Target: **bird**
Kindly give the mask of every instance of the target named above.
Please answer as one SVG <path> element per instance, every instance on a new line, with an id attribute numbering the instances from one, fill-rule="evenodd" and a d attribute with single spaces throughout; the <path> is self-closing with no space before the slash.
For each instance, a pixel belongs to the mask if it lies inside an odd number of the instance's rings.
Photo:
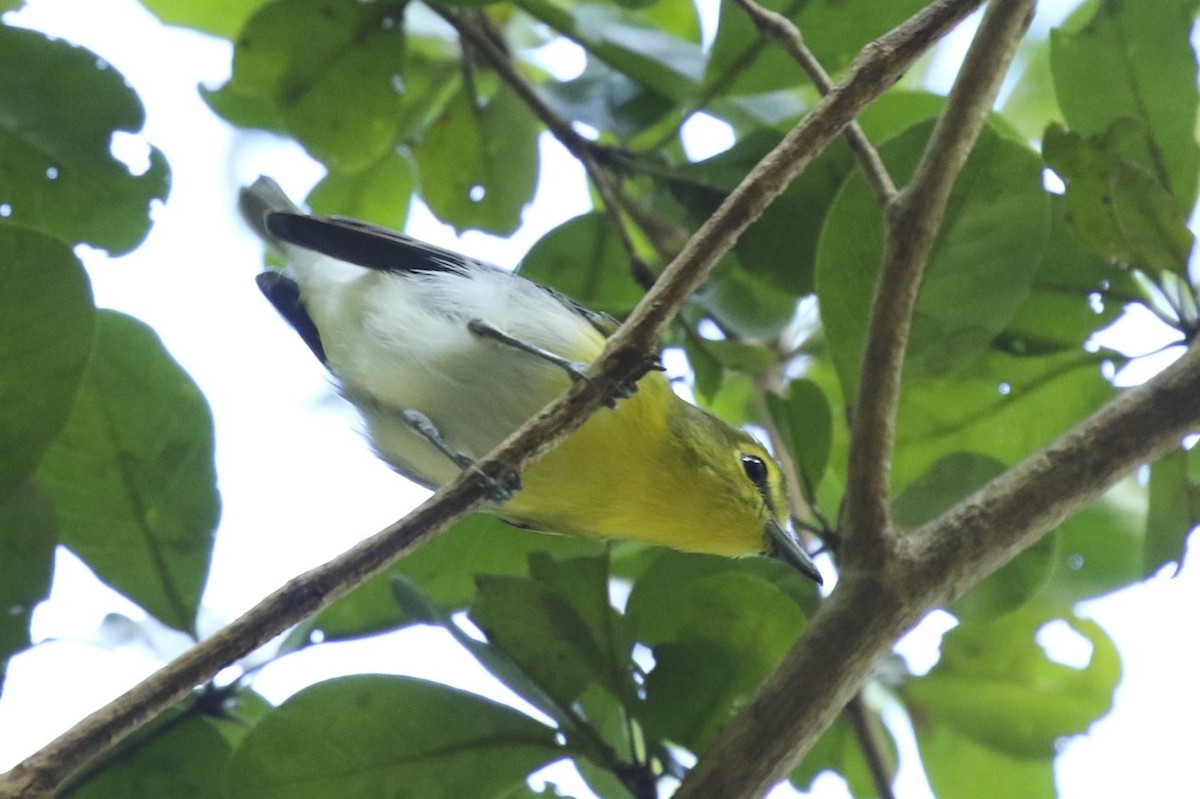
<path id="1" fill-rule="evenodd" d="M 449 482 L 582 376 L 588 364 L 598 356 L 617 322 L 516 273 L 359 220 L 306 213 L 265 175 L 240 191 L 239 207 L 250 228 L 287 264 L 282 270 L 270 268 L 256 276 L 259 289 L 330 373 L 340 393 L 357 408 L 373 451 L 397 472 L 431 490 Z M 676 395 L 663 372 L 650 369 L 614 406 L 603 408 L 521 475 L 517 491 L 498 490 L 483 508 L 515 526 L 538 531 L 605 540 L 631 539 L 688 551 L 735 557 L 762 555 L 782 560 L 819 584 L 822 574 L 788 528 L 789 510 L 780 468 L 767 449 L 750 435 Z"/>

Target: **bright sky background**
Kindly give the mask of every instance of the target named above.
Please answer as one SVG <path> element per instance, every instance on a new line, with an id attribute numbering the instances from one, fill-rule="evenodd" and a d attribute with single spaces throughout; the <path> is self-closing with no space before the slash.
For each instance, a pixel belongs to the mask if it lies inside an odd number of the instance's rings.
<path id="1" fill-rule="evenodd" d="M 205 606 L 211 630 L 236 616 L 293 575 L 324 561 L 401 516 L 426 494 L 376 461 L 356 432 L 356 418 L 333 393 L 320 365 L 261 297 L 252 280 L 261 263 L 261 247 L 233 215 L 235 191 L 261 174 L 270 174 L 299 199 L 323 172 L 297 147 L 265 134 L 235 132 L 208 110 L 195 91 L 198 83 L 216 87 L 229 74 L 229 44 L 159 24 L 133 0 L 31 0 L 27 9 L 5 19 L 87 46 L 113 64 L 137 90 L 148 110 L 144 135 L 119 142 L 131 165 L 145 159 L 145 140 L 165 151 L 173 173 L 171 193 L 145 245 L 117 262 L 91 251 L 85 254 L 98 305 L 125 311 L 149 323 L 200 386 L 214 409 L 223 513 Z M 1111 714 L 1065 746 L 1056 770 L 1061 796 L 1178 796 L 1194 779 L 1195 729 L 1200 710 L 1195 670 L 1200 642 L 1191 613 L 1200 606 L 1200 569 L 1193 562 L 1177 579 L 1162 577 L 1081 607 L 1082 614 L 1100 622 L 1122 649 L 1125 673 Z M 145 614 L 99 582 L 76 558 L 60 550 L 52 596 L 35 614 L 34 639 L 46 642 L 14 658 L 0 706 L 0 769 L 7 768 L 140 679 L 188 644 L 177 633 L 140 641 L 136 629 L 117 647 L 115 627 L 99 632 L 106 613 L 119 612 L 141 621 Z M 263 670 L 253 685 L 276 703 L 317 679 L 355 671 L 399 673 L 436 679 L 504 700 L 518 701 L 443 635 L 418 628 L 371 642 L 316 647 Z M 410 217 L 409 230 L 418 236 L 510 267 L 548 229 L 588 209 L 581 170 L 554 141 L 542 138 L 542 184 L 518 234 L 508 241 L 472 233 L 459 239 L 418 203 Z M 931 666 L 948 617 L 936 613 L 901 646 L 914 665 Z M 1163 331 L 1140 317 L 1105 342 L 1132 353 L 1150 352 L 1165 343 Z M 724 125 L 701 118 L 689 125 L 687 143 L 694 156 L 718 151 L 731 143 Z M 1068 662 L 1087 655 L 1067 632 L 1047 639 L 1052 652 Z M 583 64 L 571 45 L 544 54 L 566 73 Z M 928 796 L 921 774 L 901 773 L 900 796 Z M 1122 380 L 1140 381 L 1164 364 L 1162 358 L 1140 362 Z M 816 796 L 847 796 L 839 780 L 825 777 Z M 553 780 L 570 779 L 561 769 L 552 769 Z M 784 787 L 772 797 L 796 795 Z"/>

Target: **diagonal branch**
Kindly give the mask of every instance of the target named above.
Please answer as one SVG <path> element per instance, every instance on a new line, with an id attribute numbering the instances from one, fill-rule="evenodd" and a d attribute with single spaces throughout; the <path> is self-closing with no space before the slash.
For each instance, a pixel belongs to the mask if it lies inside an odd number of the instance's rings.
<path id="1" fill-rule="evenodd" d="M 916 302 L 925 267 L 950 196 L 951 189 L 981 131 L 1019 41 L 1031 20 L 1036 0 L 992 0 L 911 181 L 887 209 L 887 237 L 867 335 L 852 421 L 844 525 L 845 565 L 867 567 L 887 549 L 880 544 L 890 525 L 889 501 L 891 460 L 895 443 L 895 426 L 904 358 Z"/>
<path id="2" fill-rule="evenodd" d="M 588 377 L 539 412 L 478 463 L 479 472 L 467 470 L 402 519 L 338 557 L 290 581 L 224 629 L 170 663 L 0 777 L 0 797 L 48 797 L 68 775 L 101 754 L 228 665 L 353 589 L 482 504 L 488 485 L 484 476 L 507 477 L 532 463 L 600 409 L 618 388 L 641 376 L 652 361 L 655 344 L 688 295 L 704 281 L 717 261 L 731 248 L 738 237 L 864 106 L 890 87 L 917 58 L 982 2 L 978 0 L 938 0 L 863 50 L 844 81 L 816 106 L 751 172 L 692 237 L 589 368 Z"/>
<path id="3" fill-rule="evenodd" d="M 833 89 L 833 82 L 823 66 L 808 48 L 799 29 L 788 17 L 763 7 L 753 0 L 733 0 L 737 5 L 743 9 L 764 37 L 776 41 L 799 65 L 822 95 L 828 94 Z M 842 134 L 860 166 L 880 205 L 886 207 L 896 196 L 896 188 L 884 163 L 856 120 L 847 125 Z"/>

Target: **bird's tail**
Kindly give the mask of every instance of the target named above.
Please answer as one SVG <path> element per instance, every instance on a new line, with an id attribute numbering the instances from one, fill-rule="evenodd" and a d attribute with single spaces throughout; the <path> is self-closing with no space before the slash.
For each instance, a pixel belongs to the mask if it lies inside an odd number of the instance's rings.
<path id="1" fill-rule="evenodd" d="M 282 243 L 268 230 L 265 220 L 266 215 L 271 212 L 281 212 L 302 213 L 301 209 L 288 197 L 274 180 L 265 176 L 259 176 L 250 186 L 242 188 L 239 194 L 239 208 L 245 220 L 258 236 L 277 250 L 282 250 Z"/>

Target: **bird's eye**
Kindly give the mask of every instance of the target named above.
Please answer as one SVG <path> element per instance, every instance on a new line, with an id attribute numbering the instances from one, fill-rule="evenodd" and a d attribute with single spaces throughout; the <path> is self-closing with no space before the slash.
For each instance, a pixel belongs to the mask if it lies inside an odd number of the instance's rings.
<path id="1" fill-rule="evenodd" d="M 768 470 L 765 462 L 762 458 L 752 455 L 741 455 L 741 461 L 744 472 L 751 482 L 760 487 L 765 486 L 768 476 Z"/>

